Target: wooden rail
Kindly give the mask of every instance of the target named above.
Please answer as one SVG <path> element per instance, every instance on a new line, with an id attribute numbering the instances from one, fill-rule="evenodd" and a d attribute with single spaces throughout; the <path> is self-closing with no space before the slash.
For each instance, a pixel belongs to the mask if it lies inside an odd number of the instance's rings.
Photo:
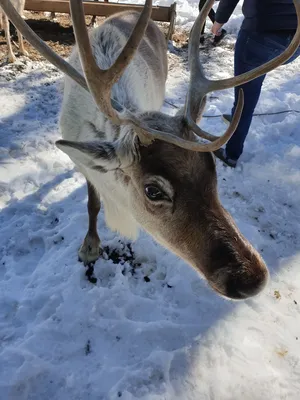
<path id="1" fill-rule="evenodd" d="M 131 10 L 135 10 L 140 11 L 143 7 L 143 5 L 132 4 L 112 3 L 105 1 L 83 1 L 84 7 L 85 15 L 102 16 L 106 17 L 118 12 L 122 11 Z M 25 10 L 32 11 L 67 13 L 71 14 L 70 13 L 69 4 L 69 0 L 26 0 L 25 5 Z M 156 21 L 160 21 L 171 22 L 175 18 L 174 14 L 176 6 L 174 7 L 175 2 L 171 7 L 159 6 L 152 6 L 152 19 Z"/>

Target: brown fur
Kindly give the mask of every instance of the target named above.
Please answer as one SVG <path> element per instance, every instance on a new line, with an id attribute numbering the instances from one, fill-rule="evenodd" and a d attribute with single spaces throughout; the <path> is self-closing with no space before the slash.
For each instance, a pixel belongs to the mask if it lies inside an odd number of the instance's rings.
<path id="1" fill-rule="evenodd" d="M 246 298 L 257 293 L 265 286 L 268 276 L 268 271 L 260 255 L 240 233 L 233 220 L 220 203 L 217 191 L 217 180 L 214 156 L 210 153 L 198 153 L 182 149 L 169 144 L 156 141 L 148 147 L 140 146 L 140 160 L 131 175 L 136 189 L 135 195 L 138 199 L 141 208 L 154 217 L 145 222 L 145 212 L 143 212 L 143 226 L 160 242 L 164 244 L 180 257 L 184 259 L 205 276 L 211 286 L 222 295 L 236 299 Z M 165 203 L 158 204 L 149 202 L 143 193 L 145 177 L 160 176 L 171 184 L 173 195 L 172 204 Z M 151 226 L 154 220 L 155 226 Z"/>

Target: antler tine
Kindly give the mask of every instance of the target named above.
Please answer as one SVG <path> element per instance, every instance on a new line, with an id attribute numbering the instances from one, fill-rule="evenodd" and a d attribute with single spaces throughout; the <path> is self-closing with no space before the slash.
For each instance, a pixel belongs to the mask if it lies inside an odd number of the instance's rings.
<path id="1" fill-rule="evenodd" d="M 133 57 L 146 31 L 151 14 L 152 8 L 152 0 L 147 0 L 136 24 L 124 48 L 113 65 L 107 70 L 101 70 L 98 66 L 93 56 L 91 47 L 85 22 L 82 0 L 70 0 L 70 6 L 75 35 L 83 68 L 89 89 L 93 96 L 96 103 L 101 111 L 116 123 L 125 122 L 121 120 L 116 111 L 112 106 L 111 101 L 111 90 L 114 83 L 118 80 Z"/>
<path id="2" fill-rule="evenodd" d="M 241 85 L 269 72 L 279 66 L 285 63 L 295 52 L 299 46 L 300 42 L 300 0 L 293 0 L 296 10 L 298 22 L 297 29 L 293 39 L 287 49 L 281 54 L 272 60 L 246 73 L 231 78 L 213 81 L 205 77 L 198 54 L 199 48 L 200 33 L 207 15 L 213 4 L 213 0 L 207 0 L 201 12 L 195 22 L 191 34 L 189 53 L 189 61 L 191 74 L 188 92 L 185 107 L 185 117 L 189 128 L 196 134 L 201 137 L 216 143 L 219 138 L 206 132 L 199 127 L 195 122 L 198 114 L 202 114 L 204 103 L 204 99 L 207 93 L 217 90 L 225 89 Z M 225 134 L 227 136 L 229 130 L 233 135 L 234 131 L 231 124 Z"/>
<path id="3" fill-rule="evenodd" d="M 194 24 L 190 34 L 189 47 L 189 52 L 188 56 L 190 71 L 190 79 L 185 106 L 185 116 L 188 122 L 196 119 L 199 112 L 199 108 L 202 103 L 205 96 L 209 91 L 210 82 L 205 75 L 199 57 L 199 45 L 201 32 L 208 14 L 215 0 L 207 0 L 204 6 L 198 16 Z"/>
<path id="4" fill-rule="evenodd" d="M 244 101 L 243 91 L 240 90 L 237 104 L 236 111 L 233 117 L 232 122 L 223 136 L 214 138 L 214 141 L 207 143 L 201 143 L 197 141 L 197 137 L 198 136 L 194 135 L 195 141 L 186 140 L 180 137 L 176 136 L 171 133 L 167 132 L 159 131 L 152 128 L 139 122 L 136 123 L 137 130 L 138 136 L 143 138 L 145 145 L 147 145 L 156 139 L 161 140 L 165 142 L 170 143 L 182 148 L 193 151 L 200 152 L 212 152 L 218 149 L 229 140 L 235 130 L 237 126 L 242 112 Z"/>
<path id="5" fill-rule="evenodd" d="M 231 123 L 230 123 L 228 128 L 224 134 L 221 137 L 213 135 L 203 130 L 192 120 L 190 122 L 188 126 L 196 135 L 202 138 L 204 138 L 212 142 L 215 142 L 222 138 L 223 139 L 225 139 L 220 147 L 228 141 L 231 137 L 235 131 L 238 125 L 242 112 L 244 104 L 244 94 L 242 89 L 240 89 L 238 95 L 238 99 L 237 104 Z"/>
<path id="6" fill-rule="evenodd" d="M 79 72 L 58 55 L 38 37 L 35 33 L 26 23 L 16 10 L 12 4 L 9 0 L 0 0 L 0 5 L 9 19 L 13 24 L 21 33 L 31 45 L 35 48 L 51 63 L 56 67 L 75 81 L 86 90 L 88 89 L 85 79 Z"/>
<path id="7" fill-rule="evenodd" d="M 184 116 L 190 129 L 200 137 L 210 141 L 215 141 L 220 138 L 207 132 L 201 129 L 195 122 L 197 118 L 201 117 L 206 103 L 206 94 L 212 91 L 212 81 L 205 76 L 199 57 L 199 45 L 201 32 L 208 14 L 215 0 L 207 0 L 204 6 L 198 16 L 194 24 L 190 35 L 189 48 L 189 52 L 190 80 L 187 93 L 185 107 Z"/>
<path id="8" fill-rule="evenodd" d="M 277 67 L 283 64 L 290 59 L 298 48 L 300 44 L 300 0 L 293 0 L 297 15 L 297 29 L 292 41 L 285 51 L 278 56 L 266 63 L 250 71 L 234 77 L 226 79 L 215 81 L 211 81 L 211 90 L 220 90 L 235 87 L 241 85 L 250 81 L 254 79 L 271 71 Z"/>

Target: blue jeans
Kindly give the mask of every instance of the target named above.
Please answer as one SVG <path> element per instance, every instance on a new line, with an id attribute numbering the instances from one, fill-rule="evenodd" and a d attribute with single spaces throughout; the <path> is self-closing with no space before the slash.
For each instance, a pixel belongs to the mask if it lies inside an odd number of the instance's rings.
<path id="1" fill-rule="evenodd" d="M 261 65 L 277 56 L 284 51 L 291 41 L 293 37 L 292 33 L 286 32 L 263 32 L 265 33 L 249 32 L 244 30 L 240 30 L 237 40 L 235 48 L 234 71 L 235 75 L 239 75 Z M 226 146 L 226 153 L 229 158 L 237 160 L 243 152 L 244 143 L 250 127 L 254 111 L 260 96 L 262 85 L 266 75 L 264 75 L 236 88 L 235 89 L 235 100 L 231 115 L 234 113 L 237 101 L 239 88 L 242 88 L 244 92 L 244 106 L 241 118 L 238 127 Z M 296 59 L 300 54 L 300 47 L 293 56 L 287 63 L 289 63 Z"/>

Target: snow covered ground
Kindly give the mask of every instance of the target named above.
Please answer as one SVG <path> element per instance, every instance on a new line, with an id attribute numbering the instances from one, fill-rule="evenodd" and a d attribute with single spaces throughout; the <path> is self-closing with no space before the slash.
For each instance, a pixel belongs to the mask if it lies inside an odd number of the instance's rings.
<path id="1" fill-rule="evenodd" d="M 1 67 L 0 117 L 0 398 L 4 400 L 113 400 L 117 399 L 166 400 L 264 400 L 298 400 L 300 391 L 300 133 L 300 60 L 271 73 L 266 81 L 257 112 L 261 113 L 295 109 L 299 112 L 255 117 L 240 166 L 235 170 L 227 169 L 218 161 L 219 189 L 222 202 L 232 214 L 241 230 L 263 255 L 271 273 L 270 284 L 259 297 L 242 302 L 232 302 L 218 297 L 190 267 L 158 245 L 145 233 L 132 245 L 106 228 L 101 213 L 99 221 L 99 233 L 109 255 L 95 264 L 97 284 L 93 285 L 86 280 L 84 267 L 77 260 L 77 252 L 87 229 L 86 192 L 84 180 L 67 157 L 55 147 L 54 142 L 60 138 L 57 122 L 62 96 L 62 76 L 46 62 L 39 63 L 21 59 L 16 65 Z M 215 78 L 232 74 L 232 49 L 241 14 L 239 6 L 229 27 L 231 33 L 222 46 L 211 50 L 206 61 L 207 74 Z M 170 70 L 166 99 L 179 107 L 183 102 L 188 78 L 184 52 L 170 53 Z M 221 93 L 213 93 L 204 115 L 215 116 L 229 111 L 233 100 L 232 89 Z M 203 127 L 215 133 L 224 131 L 225 127 L 220 118 L 203 118 Z M 190 2 L 192 8 L 180 13 L 180 24 L 188 24 L 196 10 L 196 2 Z M 172 113 L 176 110 L 166 103 L 165 110 Z M 189 3 L 178 1 L 182 10 Z"/>

